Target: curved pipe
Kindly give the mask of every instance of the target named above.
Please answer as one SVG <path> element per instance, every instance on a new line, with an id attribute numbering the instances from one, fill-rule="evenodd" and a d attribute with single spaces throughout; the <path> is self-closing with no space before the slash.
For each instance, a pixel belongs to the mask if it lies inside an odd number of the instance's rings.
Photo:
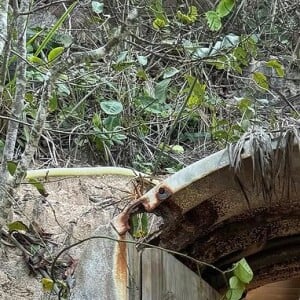
<path id="1" fill-rule="evenodd" d="M 64 177 L 87 176 L 89 176 L 117 175 L 122 176 L 138 177 L 139 176 L 149 178 L 149 175 L 139 172 L 133 169 L 120 167 L 77 167 L 75 168 L 54 168 L 42 169 L 28 170 L 25 178 L 28 179 L 33 178 Z M 149 180 L 154 184 L 158 184 L 160 180 L 156 180 L 151 178 Z"/>

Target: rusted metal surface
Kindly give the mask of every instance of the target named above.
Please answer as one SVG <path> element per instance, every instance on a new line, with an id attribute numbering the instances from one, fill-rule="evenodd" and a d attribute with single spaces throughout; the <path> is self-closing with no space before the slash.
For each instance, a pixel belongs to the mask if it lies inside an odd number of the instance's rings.
<path id="1" fill-rule="evenodd" d="M 147 212 L 151 212 L 161 204 L 165 200 L 171 197 L 172 192 L 166 185 L 160 185 L 156 187 L 155 186 L 154 191 L 153 198 L 151 199 L 146 195 L 137 200 L 132 203 L 122 212 L 112 220 L 112 224 L 116 230 L 120 235 L 124 234 L 130 229 L 129 220 L 130 215 L 140 206 L 142 205 Z"/>
<path id="2" fill-rule="evenodd" d="M 152 210 L 163 218 L 164 222 L 159 235 L 153 242 L 166 248 L 183 252 L 199 260 L 213 264 L 225 270 L 242 257 L 246 257 L 254 271 L 255 276 L 251 286 L 253 288 L 272 281 L 300 276 L 300 156 L 298 147 L 294 147 L 289 158 L 284 157 L 284 152 L 278 149 L 275 156 L 279 161 L 274 183 L 262 182 L 262 189 L 259 185 L 254 185 L 252 160 L 249 156 L 249 151 L 245 149 L 240 170 L 237 174 L 229 166 L 229 157 L 226 149 L 214 154 L 174 174 L 143 196 L 147 201 L 145 207 Z M 157 202 L 157 195 L 160 187 L 167 188 L 170 192 L 171 196 L 161 202 L 159 206 L 150 204 Z M 219 277 L 203 268 L 203 276 L 208 280 Z M 215 287 L 222 289 L 224 282 L 216 280 L 211 282 Z M 190 262 L 184 261 L 191 269 L 195 268 Z"/>

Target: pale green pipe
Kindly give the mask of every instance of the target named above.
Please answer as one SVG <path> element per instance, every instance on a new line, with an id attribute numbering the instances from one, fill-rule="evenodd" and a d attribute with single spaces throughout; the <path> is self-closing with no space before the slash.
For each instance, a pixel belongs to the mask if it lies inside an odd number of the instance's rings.
<path id="1" fill-rule="evenodd" d="M 52 177 L 65 177 L 86 176 L 92 176 L 113 175 L 126 176 L 135 177 L 140 176 L 144 177 L 149 178 L 149 175 L 136 171 L 132 169 L 119 167 L 79 167 L 75 168 L 54 168 L 44 169 L 28 170 L 27 172 L 26 179 L 34 178 L 38 178 L 45 177 L 43 178 Z M 159 184 L 159 181 L 151 179 L 150 181 L 155 184 Z"/>

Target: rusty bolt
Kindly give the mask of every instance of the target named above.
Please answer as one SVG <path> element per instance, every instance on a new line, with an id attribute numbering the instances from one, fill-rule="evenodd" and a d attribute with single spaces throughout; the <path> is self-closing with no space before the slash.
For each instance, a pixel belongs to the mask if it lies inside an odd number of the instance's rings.
<path id="1" fill-rule="evenodd" d="M 164 187 L 160 187 L 157 194 L 157 199 L 161 201 L 166 200 L 169 196 L 170 198 L 171 193 Z"/>

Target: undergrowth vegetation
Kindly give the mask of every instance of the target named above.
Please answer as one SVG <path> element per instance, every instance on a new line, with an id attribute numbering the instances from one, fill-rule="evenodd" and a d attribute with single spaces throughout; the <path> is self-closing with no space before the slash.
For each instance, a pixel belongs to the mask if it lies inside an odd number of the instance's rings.
<path id="1" fill-rule="evenodd" d="M 263 192 L 273 191 L 278 170 L 275 155 L 270 163 L 271 137 L 289 127 L 285 134 L 287 141 L 284 153 L 288 159 L 291 153 L 290 146 L 296 138 L 299 143 L 300 89 L 300 42 L 299 27 L 300 5 L 298 0 L 271 1 L 267 0 L 202 0 L 180 1 L 172 0 L 116 1 L 54 1 L 32 0 L 12 1 L 0 0 L 0 11 L 0 229 L 7 223 L 14 200 L 14 190 L 20 186 L 28 170 L 35 162 L 39 166 L 68 166 L 95 165 L 126 166 L 145 173 L 173 173 L 181 168 L 230 144 L 233 168 L 238 169 L 244 144 L 249 143 L 261 168 L 255 174 L 257 185 L 263 182 Z M 242 259 L 231 268 L 226 299 L 236 300 L 241 298 L 253 274 L 246 261 Z M 148 219 L 144 213 L 133 219 L 133 236 L 138 239 L 148 235 Z M 16 231 L 26 231 L 31 229 L 18 221 L 10 224 L 8 232 L 3 231 L 8 239 Z M 34 185 L 44 197 L 47 193 L 40 182 L 31 177 L 28 182 Z M 55 282 L 47 277 L 43 282 L 45 290 L 52 290 Z M 63 281 L 57 294 L 67 293 L 67 284 Z M 31 242 L 30 249 L 22 248 L 29 257 L 35 255 Z M 291 187 L 291 181 L 287 174 L 284 183 Z M 41 239 L 43 231 L 36 231 Z M 134 200 L 144 195 L 143 190 Z M 286 159 L 288 167 L 291 160 Z M 55 267 L 56 258 L 51 267 Z M 44 269 L 42 262 L 39 267 Z"/>
<path id="2" fill-rule="evenodd" d="M 64 165 L 67 160 L 73 164 L 88 163 L 131 166 L 143 172 L 174 172 L 185 165 L 224 147 L 229 143 L 237 141 L 241 135 L 257 126 L 262 127 L 270 131 L 279 129 L 287 122 L 295 122 L 299 117 L 299 68 L 299 1 L 236 1 L 232 0 L 210 1 L 170 1 L 154 0 L 133 2 L 111 1 L 107 2 L 95 1 L 85 5 L 76 2 L 62 10 L 52 26 L 34 23 L 35 8 L 45 14 L 57 12 L 62 6 L 57 5 L 42 7 L 39 1 L 33 2 L 27 29 L 27 54 L 26 91 L 14 159 L 18 159 L 29 139 L 31 126 L 36 117 L 39 106 L 40 90 L 49 75 L 49 70 L 56 68 L 71 54 L 96 49 L 112 39 L 119 25 L 125 24 L 127 15 L 136 8 L 138 16 L 133 23 L 126 24 L 127 34 L 123 40 L 118 40 L 113 50 L 98 61 L 87 60 L 71 66 L 59 74 L 53 83 L 48 106 L 48 118 L 35 157 L 49 165 Z M 16 89 L 15 61 L 19 55 L 15 50 L 15 38 L 12 31 L 10 38 L 12 48 L 5 53 L 2 62 L 1 116 L 10 116 L 10 108 Z M 1 145 L 4 145 L 7 119 L 1 118 Z M 15 22 L 12 17 L 10 26 L 12 30 Z"/>

